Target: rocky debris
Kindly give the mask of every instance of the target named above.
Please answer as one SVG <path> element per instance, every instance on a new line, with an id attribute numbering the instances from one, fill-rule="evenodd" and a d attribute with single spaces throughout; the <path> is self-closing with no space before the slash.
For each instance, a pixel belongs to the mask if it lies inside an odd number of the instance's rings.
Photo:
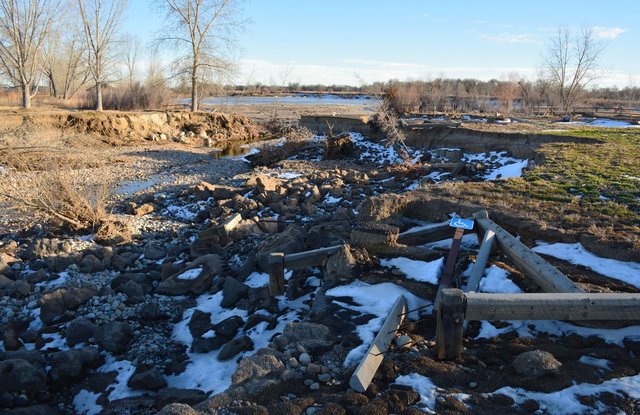
<path id="1" fill-rule="evenodd" d="M 88 343 L 90 339 L 92 339 L 98 327 L 94 323 L 87 319 L 82 317 L 74 320 L 70 322 L 66 330 L 66 340 L 68 345 L 72 347 L 78 344 L 83 343 Z"/>
<path id="2" fill-rule="evenodd" d="M 252 340 L 249 336 L 244 335 L 230 341 L 223 346 L 218 355 L 218 360 L 223 361 L 229 360 L 240 353 L 244 351 L 250 351 L 254 349 L 254 344 Z"/>
<path id="3" fill-rule="evenodd" d="M 166 255 L 166 251 L 161 247 L 157 244 L 152 242 L 148 242 L 145 246 L 143 251 L 144 257 L 150 260 L 156 260 L 163 259 Z"/>
<path id="4" fill-rule="evenodd" d="M 399 231 L 397 227 L 382 223 L 376 222 L 368 222 L 360 224 L 351 234 L 351 243 L 356 246 L 365 248 L 370 252 L 377 252 L 386 250 L 389 247 L 393 247 L 398 245 L 397 242 Z"/>
<path id="5" fill-rule="evenodd" d="M 39 305 L 41 310 L 40 314 L 40 318 L 44 323 L 49 324 L 61 318 L 68 311 L 75 310 L 88 300 L 98 293 L 98 288 L 94 285 L 88 285 L 78 288 L 60 288 L 48 293 L 43 294 L 39 300 Z"/>
<path id="6" fill-rule="evenodd" d="M 207 399 L 207 395 L 202 391 L 195 389 L 185 389 L 171 388 L 167 387 L 159 390 L 156 397 L 157 406 L 162 408 L 171 403 L 179 403 L 193 406 Z"/>
<path id="7" fill-rule="evenodd" d="M 268 259 L 270 253 L 279 252 L 286 254 L 297 253 L 305 250 L 305 243 L 302 229 L 297 225 L 290 225 L 282 232 L 268 238 L 262 245 L 256 255 L 255 259 L 256 267 L 260 270 L 268 272 Z"/>
<path id="8" fill-rule="evenodd" d="M 148 390 L 157 391 L 167 386 L 166 380 L 162 374 L 156 369 L 152 369 L 141 371 L 136 371 L 131 377 L 128 381 L 127 384 L 130 388 L 140 390 Z"/>
<path id="9" fill-rule="evenodd" d="M 22 359 L 9 359 L 0 362 L 0 390 L 11 392 L 18 392 L 22 391 L 33 392 L 46 389 L 45 373 L 43 369 L 37 368 L 27 361 Z"/>
<path id="10" fill-rule="evenodd" d="M 203 293 L 208 290 L 214 277 L 220 273 L 222 268 L 220 256 L 213 254 L 202 256 L 187 264 L 185 268 L 177 272 L 173 275 L 160 282 L 156 289 L 156 293 L 166 295 L 183 295 L 189 293 L 198 295 Z"/>
<path id="11" fill-rule="evenodd" d="M 549 352 L 538 350 L 532 350 L 534 351 L 525 352 L 517 356 L 512 363 L 514 369 L 518 374 L 526 377 L 532 379 L 538 378 L 547 375 L 551 375 L 559 373 L 562 364 Z"/>
<path id="12" fill-rule="evenodd" d="M 55 380 L 67 379 L 72 378 L 76 378 L 82 374 L 83 369 L 95 366 L 100 357 L 99 352 L 96 348 L 92 347 L 83 347 L 85 348 L 68 350 L 54 353 L 50 355 L 49 360 L 52 370 L 49 374 Z"/>
<path id="13" fill-rule="evenodd" d="M 121 353 L 125 351 L 129 345 L 133 335 L 133 332 L 129 324 L 122 322 L 109 322 L 97 329 L 94 337 L 97 344 L 104 350 L 114 353 Z"/>
<path id="14" fill-rule="evenodd" d="M 232 376 L 232 383 L 235 385 L 239 385 L 253 379 L 276 375 L 279 376 L 279 373 L 284 367 L 283 363 L 273 355 L 265 354 L 258 354 L 244 358 L 240 361 L 236 370 Z"/>
<path id="15" fill-rule="evenodd" d="M 241 282 L 232 277 L 226 277 L 224 281 L 224 286 L 222 291 L 223 295 L 223 299 L 221 303 L 221 307 L 229 308 L 233 307 L 237 302 L 244 298 L 248 298 L 249 287 Z"/>
<path id="16" fill-rule="evenodd" d="M 352 273 L 357 262 L 351 251 L 350 245 L 346 244 L 339 251 L 329 257 L 325 263 L 323 269 L 323 279 L 325 284 L 330 287 L 335 285 L 342 280 L 348 280 L 353 278 Z"/>
<path id="17" fill-rule="evenodd" d="M 100 272 L 104 270 L 104 266 L 102 262 L 95 255 L 89 254 L 84 256 L 84 258 L 80 261 L 79 266 L 79 270 L 84 273 L 89 273 Z"/>
<path id="18" fill-rule="evenodd" d="M 352 156 L 355 152 L 355 145 L 350 134 L 342 134 L 336 137 L 328 137 L 325 142 L 323 159 L 328 160 L 344 159 Z"/>
<path id="19" fill-rule="evenodd" d="M 306 322 L 302 323 L 288 323 L 283 331 L 283 335 L 288 341 L 290 343 L 296 344 L 311 352 L 329 348 L 333 343 L 333 339 L 329 328 L 325 325 Z"/>
<path id="20" fill-rule="evenodd" d="M 155 204 L 151 203 L 143 203 L 139 205 L 131 200 L 130 202 L 126 203 L 125 208 L 126 213 L 136 216 L 142 216 L 147 215 L 154 212 L 157 208 Z"/>

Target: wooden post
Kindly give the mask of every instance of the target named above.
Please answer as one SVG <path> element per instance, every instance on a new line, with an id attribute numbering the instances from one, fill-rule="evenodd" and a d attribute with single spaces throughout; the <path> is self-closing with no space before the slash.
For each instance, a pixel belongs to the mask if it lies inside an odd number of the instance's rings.
<path id="1" fill-rule="evenodd" d="M 465 319 L 470 320 L 562 320 L 573 321 L 606 320 L 640 320 L 640 294 L 616 293 L 552 293 L 501 294 L 479 293 L 465 293 L 466 301 Z"/>
<path id="2" fill-rule="evenodd" d="M 438 291 L 435 298 L 434 305 L 434 310 L 437 310 L 440 300 L 440 296 L 443 289 L 451 288 L 453 285 L 453 278 L 456 261 L 460 247 L 462 237 L 464 233 L 464 228 L 455 228 L 455 232 L 445 265 L 444 270 L 439 282 Z"/>
<path id="3" fill-rule="evenodd" d="M 465 292 L 474 291 L 478 291 L 480 281 L 483 277 L 487 262 L 492 249 L 495 237 L 495 233 L 488 229 L 484 234 L 477 257 L 472 269 L 471 274 L 464 290 Z"/>
<path id="4" fill-rule="evenodd" d="M 449 221 L 446 222 L 434 225 L 429 225 L 400 233 L 397 240 L 398 243 L 408 245 L 416 245 L 429 243 L 450 238 L 454 235 L 454 228 L 449 226 Z"/>
<path id="5" fill-rule="evenodd" d="M 269 268 L 269 281 L 270 295 L 275 296 L 284 294 L 285 291 L 284 286 L 284 261 L 285 255 L 282 253 L 271 253 L 268 260 Z"/>
<path id="6" fill-rule="evenodd" d="M 301 268 L 309 266 L 321 265 L 325 259 L 331 255 L 339 251 L 344 245 L 335 245 L 337 246 L 332 246 L 309 251 L 285 255 L 285 266 L 290 269 Z"/>
<path id="7" fill-rule="evenodd" d="M 354 372 L 349 382 L 349 386 L 356 391 L 362 393 L 366 391 L 382 361 L 384 356 L 392 341 L 398 328 L 403 320 L 407 310 L 407 305 L 405 297 L 401 295 L 397 300 L 368 350 L 367 353 Z"/>
<path id="8" fill-rule="evenodd" d="M 481 228 L 486 232 L 490 230 L 494 232 L 497 243 L 501 250 L 528 276 L 533 279 L 545 292 L 566 293 L 579 293 L 583 292 L 580 287 L 522 243 L 505 230 L 489 219 L 477 217 L 476 221 Z"/>
<path id="9" fill-rule="evenodd" d="M 440 300 L 437 312 L 436 343 L 437 357 L 442 360 L 459 359 L 461 355 L 463 335 L 463 327 L 465 316 L 465 298 L 463 292 L 458 289 L 443 289 L 440 296 Z"/>

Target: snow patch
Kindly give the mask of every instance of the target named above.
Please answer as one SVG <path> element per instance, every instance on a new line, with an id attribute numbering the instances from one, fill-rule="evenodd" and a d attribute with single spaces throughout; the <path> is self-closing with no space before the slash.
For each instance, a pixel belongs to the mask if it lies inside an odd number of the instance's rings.
<path id="1" fill-rule="evenodd" d="M 408 258 L 399 257 L 397 258 L 380 260 L 381 265 L 388 268 L 396 267 L 410 279 L 422 282 L 426 282 L 432 284 L 437 285 L 444 268 L 444 258 L 442 258 L 429 262 L 414 260 Z"/>
<path id="2" fill-rule="evenodd" d="M 395 381 L 396 384 L 409 386 L 419 393 L 420 397 L 420 401 L 418 405 L 421 407 L 420 409 L 427 413 L 435 414 L 435 409 L 437 394 L 437 388 L 430 378 L 414 373 L 410 373 L 412 374 L 399 376 Z"/>
<path id="3" fill-rule="evenodd" d="M 177 276 L 176 279 L 183 280 L 193 280 L 197 278 L 201 275 L 203 269 L 202 267 L 198 267 L 186 271 Z"/>
<path id="4" fill-rule="evenodd" d="M 479 286 L 480 292 L 491 293 L 522 293 L 523 291 L 512 281 L 508 278 L 509 272 L 495 265 L 492 265 L 485 270 L 485 275 L 481 280 Z"/>
<path id="5" fill-rule="evenodd" d="M 269 284 L 269 275 L 266 273 L 253 272 L 245 279 L 244 284 L 252 288 L 256 288 L 263 287 Z"/>
<path id="6" fill-rule="evenodd" d="M 77 414 L 80 415 L 98 415 L 102 411 L 103 407 L 97 404 L 97 400 L 101 394 L 99 393 L 94 393 L 83 389 L 74 397 L 73 401 L 73 405 Z"/>

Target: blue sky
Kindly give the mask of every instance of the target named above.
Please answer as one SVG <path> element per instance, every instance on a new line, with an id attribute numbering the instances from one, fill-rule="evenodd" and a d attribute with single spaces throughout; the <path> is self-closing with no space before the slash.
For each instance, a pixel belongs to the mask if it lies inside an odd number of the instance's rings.
<path id="1" fill-rule="evenodd" d="M 401 1 L 353 0 L 245 0 L 243 15 L 250 21 L 239 35 L 238 74 L 235 79 L 236 84 L 256 83 L 286 84 L 291 82 L 358 85 L 361 78 L 364 82 L 433 78 L 438 76 L 506 79 L 509 73 L 516 72 L 525 77 L 534 78 L 550 39 L 559 27 L 579 28 L 586 25 L 595 28 L 596 35 L 607 45 L 601 60 L 601 66 L 609 71 L 607 77 L 598 81 L 599 86 L 640 85 L 640 1 L 493 1 L 489 2 L 463 1 L 458 2 L 405 0 Z M 162 28 L 163 15 L 146 0 L 131 0 L 127 19 L 122 28 L 146 41 Z"/>

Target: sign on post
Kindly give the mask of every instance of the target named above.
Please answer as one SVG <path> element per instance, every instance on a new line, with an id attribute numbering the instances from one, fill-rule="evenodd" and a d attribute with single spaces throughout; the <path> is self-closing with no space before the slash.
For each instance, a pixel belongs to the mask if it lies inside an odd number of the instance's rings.
<path id="1" fill-rule="evenodd" d="M 472 230 L 474 226 L 474 220 L 470 219 L 465 219 L 455 217 L 457 218 L 452 218 L 449 223 L 449 226 L 456 228 L 459 228 L 467 230 Z"/>

